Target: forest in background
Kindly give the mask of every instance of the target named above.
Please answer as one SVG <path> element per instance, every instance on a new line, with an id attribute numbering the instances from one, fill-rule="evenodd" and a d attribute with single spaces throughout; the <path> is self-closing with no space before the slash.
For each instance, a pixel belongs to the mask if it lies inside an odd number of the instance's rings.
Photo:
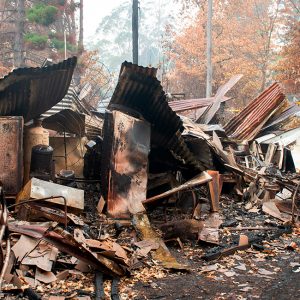
<path id="1" fill-rule="evenodd" d="M 125 60 L 132 61 L 131 22 L 132 0 L 124 0 L 107 16 L 100 20 L 95 34 L 83 46 L 83 34 L 84 30 L 82 21 L 84 8 L 84 0 L 0 0 L 1 28 L 0 73 L 5 76 L 13 67 L 24 66 L 40 66 L 47 57 L 55 62 L 64 59 L 66 46 L 66 56 L 79 55 L 76 81 L 80 88 L 93 89 L 92 106 L 96 107 L 98 101 L 110 95 L 121 63 Z M 230 0 L 213 0 L 213 48 L 212 52 L 213 70 L 213 93 L 234 74 L 245 74 L 232 92 L 236 100 L 235 105 L 243 106 L 273 81 L 278 80 L 284 84 L 288 93 L 292 96 L 299 94 L 300 86 L 299 78 L 300 56 L 300 0 Z M 139 61 L 141 65 L 157 67 L 159 77 L 168 93 L 183 93 L 187 99 L 205 97 L 206 70 L 206 42 L 207 0 L 140 0 L 139 17 Z M 22 45 L 16 43 L 18 35 L 22 35 Z"/>
<path id="2" fill-rule="evenodd" d="M 300 49 L 300 0 L 251 0 L 247 1 L 237 0 L 214 0 L 213 13 L 213 92 L 235 74 L 244 74 L 243 78 L 234 89 L 232 94 L 237 100 L 236 105 L 243 106 L 273 81 L 278 80 L 284 84 L 288 94 L 295 95 L 300 92 L 299 69 L 300 59 L 298 54 Z M 142 65 L 158 67 L 160 79 L 163 83 L 166 91 L 172 93 L 184 93 L 186 98 L 197 98 L 205 97 L 206 71 L 206 41 L 207 1 L 199 0 L 180 0 L 176 1 L 164 0 L 146 0 L 140 2 L 140 47 L 139 58 Z M 117 71 L 119 66 L 122 61 L 131 57 L 131 1 L 124 1 L 122 5 L 113 10 L 111 14 L 103 19 L 99 25 L 90 48 L 99 49 L 103 59 L 112 71 Z"/>

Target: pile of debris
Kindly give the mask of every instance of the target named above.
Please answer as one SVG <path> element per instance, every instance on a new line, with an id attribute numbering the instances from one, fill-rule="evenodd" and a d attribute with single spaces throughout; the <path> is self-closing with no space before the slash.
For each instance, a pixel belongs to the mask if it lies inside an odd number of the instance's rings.
<path id="1" fill-rule="evenodd" d="M 298 115 L 300 108 L 287 100 L 280 85 L 275 83 L 253 100 L 224 127 L 216 123 L 223 111 L 223 103 L 231 98 L 225 95 L 243 76 L 237 75 L 218 90 L 215 97 L 207 99 L 177 100 L 170 103 L 156 75 L 156 69 L 140 67 L 127 62 L 122 64 L 118 83 L 102 120 L 77 99 L 71 106 L 49 115 L 45 113 L 63 99 L 69 87 L 77 58 L 72 58 L 59 64 L 36 69 L 18 69 L 0 81 L 0 120 L 1 184 L 0 283 L 2 293 L 9 295 L 23 294 L 30 299 L 40 299 L 40 293 L 52 299 L 90 299 L 90 295 L 103 300 L 107 291 L 104 282 L 111 281 L 111 298 L 119 299 L 119 280 L 146 266 L 153 269 L 158 265 L 163 268 L 182 272 L 192 269 L 170 251 L 167 244 L 184 248 L 184 242 L 193 241 L 210 247 L 201 257 L 204 272 L 215 271 L 203 262 L 215 260 L 252 247 L 264 251 L 264 242 L 276 239 L 297 229 L 299 215 L 300 183 L 300 162 L 298 156 L 300 136 Z M 288 246 L 299 251 L 295 243 Z M 231 230 L 242 234 L 230 234 Z M 37 120 L 42 115 L 47 117 Z"/>

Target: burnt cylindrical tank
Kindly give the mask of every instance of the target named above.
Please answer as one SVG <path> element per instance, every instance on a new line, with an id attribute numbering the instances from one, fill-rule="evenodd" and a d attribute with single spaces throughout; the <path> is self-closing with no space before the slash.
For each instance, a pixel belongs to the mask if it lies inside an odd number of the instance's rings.
<path id="1" fill-rule="evenodd" d="M 40 179 L 49 181 L 52 177 L 53 171 L 53 149 L 51 146 L 43 145 L 37 145 L 32 148 L 31 162 L 30 167 L 30 178 L 35 177 Z"/>
<path id="2" fill-rule="evenodd" d="M 30 167 L 31 160 L 32 148 L 37 145 L 49 145 L 49 133 L 46 129 L 42 127 L 42 121 L 39 119 L 35 119 L 33 125 L 33 127 L 29 127 L 25 129 L 24 136 L 24 184 L 25 184 L 29 181 Z"/>

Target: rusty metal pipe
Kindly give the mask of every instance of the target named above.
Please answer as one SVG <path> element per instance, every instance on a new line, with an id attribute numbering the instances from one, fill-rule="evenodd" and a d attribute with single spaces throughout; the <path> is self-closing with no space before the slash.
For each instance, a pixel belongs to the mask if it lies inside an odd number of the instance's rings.
<path id="1" fill-rule="evenodd" d="M 92 183 L 98 183 L 102 181 L 99 179 L 87 179 L 78 177 L 70 178 L 65 178 L 57 176 L 54 177 L 58 180 L 69 182 L 75 181 L 75 182 Z"/>

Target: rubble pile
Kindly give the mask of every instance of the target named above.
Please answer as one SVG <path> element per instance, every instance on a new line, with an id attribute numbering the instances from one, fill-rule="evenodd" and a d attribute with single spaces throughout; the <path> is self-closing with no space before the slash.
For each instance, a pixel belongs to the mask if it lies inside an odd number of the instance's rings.
<path id="1" fill-rule="evenodd" d="M 103 118 L 92 112 L 77 98 L 67 107 L 53 113 L 49 109 L 61 102 L 69 87 L 77 58 L 72 58 L 59 64 L 35 69 L 19 69 L 0 80 L 0 141 L 1 165 L 0 174 L 1 228 L 0 275 L 1 297 L 26 297 L 30 299 L 102 299 L 106 297 L 128 299 L 145 296 L 143 291 L 138 291 L 141 281 L 156 290 L 166 277 L 190 273 L 220 280 L 239 277 L 239 272 L 249 271 L 269 281 L 278 270 L 262 263 L 266 258 L 280 256 L 289 258 L 290 253 L 299 253 L 299 221 L 300 177 L 299 144 L 300 138 L 299 107 L 287 100 L 280 83 L 274 83 L 223 126 L 217 121 L 222 118 L 224 102 L 230 99 L 226 95 L 243 75 L 237 75 L 219 89 L 214 98 L 169 101 L 156 75 L 156 69 L 142 67 L 126 62 L 122 64 L 117 85 Z M 241 292 L 248 292 L 253 288 L 248 284 L 238 283 Z M 296 260 L 290 264 L 294 273 L 299 272 L 300 264 Z M 175 296 L 174 290 L 160 297 Z M 152 282 L 153 278 L 162 279 L 157 283 Z"/>

